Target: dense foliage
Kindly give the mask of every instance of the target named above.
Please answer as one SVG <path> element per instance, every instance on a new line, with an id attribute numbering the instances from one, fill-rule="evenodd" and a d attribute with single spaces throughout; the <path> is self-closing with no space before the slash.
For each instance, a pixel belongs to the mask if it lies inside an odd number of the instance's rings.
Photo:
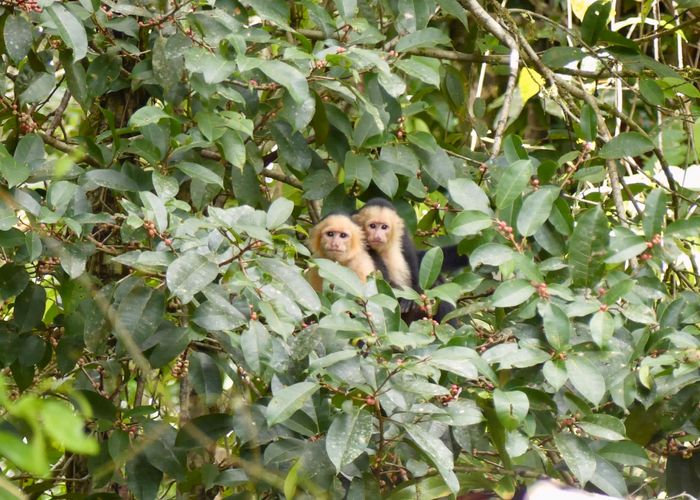
<path id="1" fill-rule="evenodd" d="M 700 298 L 698 294 L 700 155 L 698 56 L 697 0 L 670 2 L 584 2 L 479 3 L 475 0 L 312 0 L 104 1 L 2 0 L 0 4 L 0 177 L 0 300 L 0 498 L 75 498 L 264 497 L 433 498 L 484 488 L 506 498 L 541 474 L 615 495 L 694 494 L 700 492 Z M 378 277 L 365 286 L 345 267 L 311 259 L 303 241 L 310 227 L 330 210 L 351 210 L 376 194 L 393 199 L 420 247 L 458 244 L 472 265 L 446 282 L 436 281 L 443 253 L 428 251 L 419 272 L 424 295 L 392 289 Z M 457 327 L 427 318 L 405 326 L 396 307 L 398 298 L 452 302 Z M 332 287 L 317 295 L 302 274 L 315 264 Z"/>

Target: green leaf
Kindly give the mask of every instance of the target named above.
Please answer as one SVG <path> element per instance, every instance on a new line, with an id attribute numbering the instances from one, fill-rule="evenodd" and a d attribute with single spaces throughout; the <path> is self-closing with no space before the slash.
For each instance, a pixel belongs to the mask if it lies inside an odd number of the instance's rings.
<path id="1" fill-rule="evenodd" d="M 466 14 L 465 8 L 461 6 L 457 0 L 436 0 L 442 10 L 446 13 L 454 17 L 460 21 L 465 28 L 465 29 L 469 30 L 468 21 Z"/>
<path id="2" fill-rule="evenodd" d="M 287 265 L 278 260 L 274 259 L 261 258 L 258 262 L 263 269 L 268 273 L 274 276 L 279 282 L 285 286 L 289 294 L 295 298 L 296 302 L 312 312 L 317 313 L 321 308 L 321 303 L 316 293 L 309 283 L 300 273 L 298 268 Z"/>
<path id="3" fill-rule="evenodd" d="M 590 482 L 606 494 L 612 497 L 623 498 L 627 497 L 628 492 L 624 477 L 618 468 L 614 466 L 607 461 L 599 457 L 596 457 L 596 471 Z"/>
<path id="4" fill-rule="evenodd" d="M 271 426 L 285 421 L 304 405 L 307 399 L 320 389 L 316 382 L 300 382 L 284 388 L 276 392 L 267 407 L 266 414 L 268 425 Z"/>
<path id="5" fill-rule="evenodd" d="M 0 301 L 5 301 L 20 294 L 25 289 L 29 283 L 29 276 L 23 267 L 16 264 L 6 263 L 0 268 Z"/>
<path id="6" fill-rule="evenodd" d="M 521 235 L 526 236 L 533 236 L 547 220 L 551 213 L 553 205 L 559 195 L 560 189 L 554 186 L 544 186 L 526 197 L 518 214 L 517 221 L 517 228 Z"/>
<path id="7" fill-rule="evenodd" d="M 631 236 L 618 239 L 615 243 L 615 253 L 604 259 L 604 262 L 611 264 L 621 263 L 633 258 L 647 250 L 647 245 L 641 236 Z"/>
<path id="8" fill-rule="evenodd" d="M 498 419 L 507 430 L 513 430 L 517 429 L 528 413 L 530 405 L 527 395 L 523 392 L 519 391 L 503 391 L 497 388 L 493 394 L 494 406 Z"/>
<path id="9" fill-rule="evenodd" d="M 178 432 L 175 441 L 176 446 L 184 448 L 195 448 L 209 445 L 227 434 L 234 429 L 234 418 L 232 415 L 223 413 L 211 413 L 196 417 L 186 423 Z"/>
<path id="10" fill-rule="evenodd" d="M 271 230 L 275 229 L 286 223 L 286 222 L 292 214 L 294 207 L 294 203 L 286 198 L 280 197 L 273 201 L 268 209 L 266 219 L 266 227 Z"/>
<path id="11" fill-rule="evenodd" d="M 260 60 L 258 64 L 259 69 L 271 79 L 283 86 L 297 103 L 301 103 L 311 98 L 306 77 L 298 70 L 292 66 L 277 60 Z"/>
<path id="12" fill-rule="evenodd" d="M 115 314 L 116 331 L 118 339 L 127 351 L 141 347 L 156 331 L 165 312 L 165 295 L 163 291 L 141 284 L 133 287 L 121 301 Z"/>
<path id="13" fill-rule="evenodd" d="M 543 62 L 552 69 L 564 67 L 570 63 L 579 61 L 586 57 L 586 53 L 581 49 L 577 47 L 556 46 L 548 49 L 543 52 L 541 57 Z"/>
<path id="14" fill-rule="evenodd" d="M 626 432 L 624 424 L 621 420 L 611 415 L 601 414 L 591 414 L 585 416 L 583 420 L 578 423 L 578 426 L 591 436 L 610 441 L 620 441 L 625 439 Z"/>
<path id="15" fill-rule="evenodd" d="M 2 150 L 0 150 L 0 173 L 7 182 L 9 189 L 21 184 L 29 178 L 30 172 L 29 166 L 24 163 L 19 163 L 11 156 L 3 154 Z"/>
<path id="16" fill-rule="evenodd" d="M 191 73 L 201 73 L 206 84 L 217 84 L 222 82 L 231 76 L 234 72 L 236 68 L 236 63 L 225 58 L 220 54 L 216 53 L 212 53 L 200 47 L 195 47 L 188 49 L 185 53 L 185 63 L 187 70 Z"/>
<path id="17" fill-rule="evenodd" d="M 355 182 L 363 191 L 369 187 L 372 178 L 372 165 L 369 160 L 365 155 L 358 155 L 349 150 L 345 156 L 345 187 L 350 188 Z"/>
<path id="18" fill-rule="evenodd" d="M 491 227 L 493 223 L 492 218 L 483 212 L 470 210 L 459 212 L 451 221 L 448 228 L 448 234 L 463 237 L 477 234 L 483 230 Z"/>
<path id="19" fill-rule="evenodd" d="M 270 21 L 285 29 L 292 31 L 289 21 L 290 15 L 289 4 L 283 0 L 243 0 L 242 3 L 248 7 L 252 7 L 255 11 L 262 19 Z"/>
<path id="20" fill-rule="evenodd" d="M 597 116 L 594 109 L 589 104 L 585 104 L 581 111 L 581 119 L 580 124 L 583 139 L 588 142 L 595 142 L 597 135 Z"/>
<path id="21" fill-rule="evenodd" d="M 623 279 L 608 289 L 607 291 L 600 299 L 604 304 L 611 305 L 613 304 L 633 290 L 635 283 L 632 279 Z"/>
<path id="22" fill-rule="evenodd" d="M 697 236 L 700 232 L 700 216 L 692 216 L 687 219 L 672 222 L 666 227 L 665 235 L 671 236 L 675 236 L 680 238 Z"/>
<path id="23" fill-rule="evenodd" d="M 543 319 L 544 331 L 548 342 L 555 350 L 560 351 L 564 350 L 569 344 L 572 333 L 572 329 L 571 324 L 567 315 L 559 306 L 550 302 L 538 305 L 539 313 Z"/>
<path id="24" fill-rule="evenodd" d="M 342 413 L 335 417 L 328 430 L 325 443 L 328 456 L 338 472 L 346 465 L 351 463 L 366 450 L 373 432 L 373 419 L 371 414 L 364 410 L 359 409 L 350 413 Z"/>
<path id="25" fill-rule="evenodd" d="M 451 200 L 461 208 L 466 211 L 480 211 L 490 216 L 493 212 L 490 207 L 490 202 L 488 197 L 481 187 L 470 179 L 464 178 L 457 178 L 448 181 L 448 190 Z"/>
<path id="26" fill-rule="evenodd" d="M 33 39 L 32 34 L 32 26 L 23 16 L 17 13 L 12 13 L 7 18 L 4 25 L 3 34 L 3 40 L 5 45 L 5 49 L 9 57 L 16 63 L 20 62 L 30 52 Z"/>
<path id="27" fill-rule="evenodd" d="M 86 180 L 98 186 L 119 191 L 138 191 L 139 189 L 138 185 L 129 177 L 122 172 L 111 169 L 95 169 L 85 173 L 83 177 Z"/>
<path id="28" fill-rule="evenodd" d="M 399 186 L 399 180 L 391 164 L 384 161 L 379 160 L 371 162 L 372 168 L 372 180 L 379 189 L 389 198 L 393 198 L 397 191 Z"/>
<path id="29" fill-rule="evenodd" d="M 55 401 L 46 401 L 43 406 L 42 411 L 45 417 L 44 422 L 47 424 L 43 427 L 47 434 L 67 450 L 81 454 L 93 455 L 97 454 L 99 450 L 99 446 L 95 438 L 89 435 L 85 431 L 85 423 L 82 418 L 76 415 L 73 411 L 66 403 Z"/>
<path id="30" fill-rule="evenodd" d="M 583 42 L 589 46 L 595 45 L 601 35 L 606 29 L 609 20 L 609 16 L 611 8 L 611 2 L 604 0 L 599 0 L 588 6 L 585 12 L 581 27 L 581 35 Z"/>
<path id="31" fill-rule="evenodd" d="M 563 459 L 579 481 L 583 485 L 591 479 L 596 469 L 596 460 L 595 456 L 584 441 L 573 435 L 566 433 L 559 433 L 554 435 L 554 441 Z"/>
<path id="32" fill-rule="evenodd" d="M 136 127 L 145 127 L 145 126 L 158 123 L 162 119 L 167 119 L 171 117 L 162 108 L 154 106 L 145 106 L 138 109 L 129 119 L 129 126 Z"/>
<path id="33" fill-rule="evenodd" d="M 599 153 L 601 158 L 610 159 L 617 159 L 629 156 L 633 157 L 642 155 L 654 149 L 654 145 L 651 141 L 641 134 L 637 132 L 624 132 L 613 138 L 602 147 Z"/>
<path id="34" fill-rule="evenodd" d="M 45 8 L 46 11 L 55 24 L 61 38 L 67 46 L 73 50 L 73 62 L 83 59 L 87 54 L 88 42 L 84 24 L 60 3 L 54 3 Z"/>
<path id="35" fill-rule="evenodd" d="M 14 322 L 19 333 L 28 332 L 42 323 L 46 300 L 46 292 L 43 287 L 30 282 L 25 289 L 17 296 L 14 306 Z"/>
<path id="36" fill-rule="evenodd" d="M 265 368 L 269 361 L 269 354 L 272 350 L 271 337 L 266 327 L 258 321 L 252 320 L 250 323 L 250 328 L 246 329 L 241 335 L 240 342 L 241 349 L 252 374 L 257 375 L 262 375 Z"/>
<path id="37" fill-rule="evenodd" d="M 514 307 L 524 302 L 531 297 L 535 290 L 535 288 L 527 281 L 523 279 L 517 279 L 501 283 L 496 289 L 492 298 L 492 305 L 495 307 Z"/>
<path id="38" fill-rule="evenodd" d="M 448 447 L 438 438 L 427 432 L 421 427 L 415 424 L 404 424 L 404 428 L 417 446 L 435 466 L 453 494 L 457 494 L 460 489 L 460 484 L 453 470 L 454 466 L 452 453 Z"/>
<path id="39" fill-rule="evenodd" d="M 20 94 L 19 99 L 22 103 L 35 103 L 47 99 L 53 90 L 56 82 L 54 75 L 43 72 L 36 74 L 32 79 L 26 89 Z"/>
<path id="40" fill-rule="evenodd" d="M 603 311 L 599 311 L 593 315 L 590 321 L 589 326 L 593 340 L 600 348 L 605 348 L 608 342 L 613 337 L 615 323 L 610 313 Z"/>
<path id="41" fill-rule="evenodd" d="M 519 160 L 509 165 L 501 174 L 496 190 L 496 205 L 499 210 L 505 210 L 519 197 L 529 184 L 530 178 L 534 171 L 534 167 L 531 160 Z"/>
<path id="42" fill-rule="evenodd" d="M 190 363 L 189 367 L 188 376 L 193 388 L 204 400 L 206 404 L 210 405 L 214 404 L 223 391 L 222 379 L 220 371 L 213 357 L 206 353 L 194 351 L 189 354 L 188 358 Z"/>
<path id="43" fill-rule="evenodd" d="M 451 41 L 448 35 L 441 30 L 436 28 L 429 27 L 425 29 L 413 32 L 400 38 L 396 46 L 396 50 L 399 52 L 403 52 L 408 50 L 420 48 L 432 48 L 438 45 L 449 45 Z"/>
<path id="44" fill-rule="evenodd" d="M 510 247 L 502 244 L 494 243 L 487 243 L 476 248 L 469 256 L 469 262 L 473 270 L 481 265 L 499 266 L 508 262 L 514 257 L 514 251 Z"/>
<path id="45" fill-rule="evenodd" d="M 430 288 L 440 274 L 444 258 L 442 250 L 440 247 L 433 247 L 425 253 L 421 261 L 419 273 L 419 283 L 422 289 L 426 289 Z"/>
<path id="46" fill-rule="evenodd" d="M 319 273 L 322 278 L 327 280 L 356 297 L 365 297 L 364 286 L 357 275 L 353 271 L 346 267 L 341 265 L 336 262 L 325 259 L 314 259 L 315 264 L 317 264 L 319 269 Z"/>
<path id="47" fill-rule="evenodd" d="M 656 81 L 646 78 L 641 78 L 639 81 L 639 88 L 641 96 L 649 103 L 656 106 L 663 106 L 665 103 L 665 97 L 663 91 Z"/>
<path id="48" fill-rule="evenodd" d="M 476 366 L 471 360 L 479 356 L 476 352 L 470 348 L 459 346 L 450 346 L 439 349 L 431 354 L 430 353 L 429 364 L 441 370 L 445 370 L 456 374 L 469 380 L 475 380 L 478 376 L 478 372 Z"/>
<path id="49" fill-rule="evenodd" d="M 657 234 L 662 232 L 666 211 L 668 204 L 668 196 L 664 190 L 658 188 L 653 190 L 647 195 L 645 203 L 644 216 L 642 224 L 646 238 L 650 240 Z"/>
<path id="50" fill-rule="evenodd" d="M 223 187 L 223 178 L 218 174 L 212 170 L 202 165 L 191 162 L 181 162 L 176 164 L 176 168 L 192 178 L 192 179 L 196 179 L 206 184 L 214 184 Z"/>
<path id="51" fill-rule="evenodd" d="M 232 330 L 240 326 L 246 322 L 246 319 L 239 310 L 234 307 L 223 295 L 212 293 L 205 289 L 208 300 L 199 306 L 195 311 L 192 317 L 192 321 L 200 327 L 210 331 L 217 331 Z"/>
<path id="52" fill-rule="evenodd" d="M 599 450 L 599 454 L 606 459 L 619 464 L 627 466 L 646 466 L 649 461 L 647 453 L 643 447 L 631 441 L 619 441 L 609 443 Z"/>
<path id="53" fill-rule="evenodd" d="M 19 437 L 4 431 L 0 431 L 0 456 L 6 458 L 12 462 L 18 467 L 30 473 L 42 476 L 49 472 L 49 466 L 42 434 L 35 435 L 29 443 L 24 442 L 24 440 Z"/>
<path id="54" fill-rule="evenodd" d="M 601 402 L 606 390 L 605 380 L 601 374 L 601 370 L 590 361 L 582 357 L 582 355 L 572 355 L 565 361 L 568 377 L 572 385 L 588 400 L 596 406 Z"/>
<path id="55" fill-rule="evenodd" d="M 440 68 L 441 64 L 439 60 L 432 58 L 417 56 L 412 56 L 408 58 L 396 61 L 395 66 L 408 75 L 421 81 L 429 85 L 436 87 L 440 87 Z"/>
<path id="56" fill-rule="evenodd" d="M 600 277 L 603 267 L 602 257 L 606 254 L 608 242 L 608 225 L 606 217 L 599 206 L 581 213 L 569 241 L 569 261 L 572 271 L 573 286 L 589 287 L 594 285 Z"/>
<path id="57" fill-rule="evenodd" d="M 544 363 L 542 371 L 543 375 L 548 383 L 557 391 L 565 384 L 568 379 L 568 376 L 563 362 L 559 360 L 549 360 Z"/>
<path id="58" fill-rule="evenodd" d="M 289 470 L 285 478 L 283 486 L 283 492 L 286 498 L 293 498 L 296 496 L 297 486 L 299 478 L 299 469 L 302 464 L 302 460 L 299 458 Z"/>
<path id="59" fill-rule="evenodd" d="M 157 195 L 147 191 L 141 191 L 139 195 L 145 207 L 153 214 L 157 230 L 163 232 L 167 230 L 168 226 L 168 213 L 164 203 Z"/>
<path id="60" fill-rule="evenodd" d="M 126 465 L 127 484 L 130 492 L 134 495 L 137 500 L 156 500 L 159 488 L 163 476 L 163 472 L 151 465 L 143 454 L 138 454 L 131 460 Z"/>
<path id="61" fill-rule="evenodd" d="M 168 268 L 166 275 L 166 281 L 169 289 L 185 303 L 190 302 L 196 293 L 201 291 L 208 285 L 218 276 L 219 270 L 218 266 L 210 261 L 205 257 L 191 251 L 176 259 Z"/>

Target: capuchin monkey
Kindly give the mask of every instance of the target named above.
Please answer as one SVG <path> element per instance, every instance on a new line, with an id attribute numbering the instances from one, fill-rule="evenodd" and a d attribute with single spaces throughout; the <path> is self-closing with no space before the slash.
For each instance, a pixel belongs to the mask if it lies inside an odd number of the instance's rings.
<path id="1" fill-rule="evenodd" d="M 395 288 L 409 287 L 418 292 L 422 292 L 419 282 L 419 264 L 425 252 L 418 251 L 405 230 L 405 223 L 391 202 L 382 198 L 372 198 L 352 218 L 361 227 L 365 234 L 370 256 L 374 259 L 375 267 L 381 271 L 389 283 Z M 468 257 L 458 255 L 456 245 L 443 248 L 443 262 L 442 271 L 453 271 L 469 264 Z M 419 318 L 414 302 L 408 301 L 400 301 L 402 316 L 407 323 Z M 442 302 L 435 316 L 439 322 L 452 308 L 449 304 Z"/>
<path id="2" fill-rule="evenodd" d="M 349 216 L 341 214 L 331 214 L 318 223 L 310 232 L 310 246 L 313 253 L 313 257 L 330 259 L 354 271 L 362 282 L 366 282 L 367 276 L 377 269 L 367 250 L 364 235 L 361 229 Z M 316 268 L 309 270 L 308 278 L 313 288 L 318 292 L 322 291 L 323 282 Z"/>

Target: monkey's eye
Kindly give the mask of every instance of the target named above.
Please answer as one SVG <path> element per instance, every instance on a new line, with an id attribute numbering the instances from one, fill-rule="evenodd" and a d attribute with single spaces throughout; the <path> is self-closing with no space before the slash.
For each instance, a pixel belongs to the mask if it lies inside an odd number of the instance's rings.
<path id="1" fill-rule="evenodd" d="M 370 223 L 369 226 L 372 229 L 376 229 L 377 225 L 376 223 Z"/>
<path id="2" fill-rule="evenodd" d="M 326 231 L 326 236 L 330 237 L 330 238 L 334 237 L 334 232 L 332 231 L 328 231 L 327 233 Z"/>
<path id="3" fill-rule="evenodd" d="M 348 233 L 342 232 L 340 232 L 339 235 L 341 239 L 344 239 L 348 237 L 349 236 Z"/>
<path id="4" fill-rule="evenodd" d="M 382 230 L 386 230 L 388 229 L 388 225 L 386 224 L 382 224 L 381 228 Z"/>

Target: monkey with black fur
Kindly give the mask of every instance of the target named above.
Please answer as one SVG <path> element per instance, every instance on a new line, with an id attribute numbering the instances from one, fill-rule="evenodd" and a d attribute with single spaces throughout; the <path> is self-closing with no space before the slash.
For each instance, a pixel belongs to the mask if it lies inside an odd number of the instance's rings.
<path id="1" fill-rule="evenodd" d="M 425 252 L 418 251 L 406 231 L 404 221 L 390 201 L 382 198 L 372 198 L 353 216 L 353 220 L 359 224 L 364 232 L 369 249 L 369 253 L 374 260 L 376 268 L 382 271 L 388 282 L 395 287 L 410 287 L 416 291 L 422 292 L 418 280 L 420 262 Z M 443 254 L 444 258 L 442 271 L 451 271 L 467 266 L 469 262 L 468 257 L 459 255 L 455 245 L 443 248 Z M 413 303 L 408 301 L 401 301 L 401 307 L 402 315 L 407 322 L 417 319 L 417 313 Z M 452 309 L 447 303 L 441 303 L 436 316 L 436 320 L 440 320 Z"/>
<path id="2" fill-rule="evenodd" d="M 354 271 L 362 282 L 366 282 L 367 276 L 377 269 L 366 248 L 364 235 L 361 229 L 349 216 L 342 214 L 331 214 L 318 223 L 310 232 L 310 246 L 313 253 L 313 257 L 330 259 Z M 316 268 L 309 270 L 308 279 L 315 291 L 322 291 L 323 282 Z"/>

